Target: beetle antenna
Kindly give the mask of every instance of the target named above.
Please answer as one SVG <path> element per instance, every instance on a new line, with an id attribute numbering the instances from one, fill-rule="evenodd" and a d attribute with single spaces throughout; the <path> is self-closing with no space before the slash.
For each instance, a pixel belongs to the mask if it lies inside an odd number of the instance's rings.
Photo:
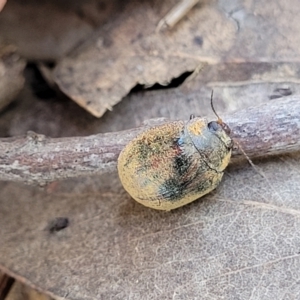
<path id="1" fill-rule="evenodd" d="M 242 147 L 241 146 L 239 142 L 237 142 L 234 138 L 234 142 L 238 147 L 238 148 L 242 153 L 245 157 L 249 163 L 258 174 L 265 179 L 268 184 L 278 197 L 278 198 L 282 200 L 281 196 L 280 195 L 277 191 L 273 186 L 269 180 L 263 172 L 257 167 L 246 153 Z"/>
<path id="2" fill-rule="evenodd" d="M 242 153 L 249 163 L 253 168 L 260 176 L 264 178 L 271 188 L 278 196 L 281 200 L 281 196 L 278 193 L 273 187 L 273 186 L 265 175 L 253 162 L 244 150 L 240 144 L 237 140 L 231 137 L 231 138 L 238 148 L 241 153 Z M 213 105 L 213 91 L 212 89 L 211 96 L 211 106 L 212 110 L 216 116 L 217 118 L 217 123 L 221 125 L 224 128 L 229 129 L 229 128 L 222 120 L 217 113 Z"/>
<path id="3" fill-rule="evenodd" d="M 245 157 L 249 163 L 257 172 L 259 174 L 263 177 L 265 178 L 265 177 L 255 165 L 250 158 L 246 153 L 240 144 L 237 140 L 232 138 L 232 139 L 237 146 L 240 151 Z M 217 122 L 218 123 L 221 125 L 224 124 L 222 120 L 217 113 L 213 105 L 213 91 L 212 89 L 211 96 L 211 106 L 212 110 L 218 119 Z"/>
<path id="4" fill-rule="evenodd" d="M 213 89 L 211 92 L 211 106 L 212 110 L 216 116 L 218 120 L 217 119 L 217 123 L 222 124 L 223 124 L 223 121 L 222 120 L 217 113 L 213 105 Z"/>
<path id="5" fill-rule="evenodd" d="M 260 174 L 264 177 L 258 169 L 254 164 L 250 158 L 243 149 L 239 142 L 235 139 L 232 138 L 232 139 L 237 146 L 238 148 L 245 157 L 251 166 Z M 211 96 L 211 106 L 212 110 L 218 119 L 217 121 L 220 125 L 224 124 L 222 120 L 217 113 L 213 105 L 213 91 L 212 89 Z"/>
<path id="6" fill-rule="evenodd" d="M 233 139 L 234 142 L 237 146 L 240 151 L 245 157 L 249 163 L 257 172 L 258 173 L 263 177 L 265 177 L 258 169 L 250 158 L 246 153 L 240 144 L 236 139 Z"/>

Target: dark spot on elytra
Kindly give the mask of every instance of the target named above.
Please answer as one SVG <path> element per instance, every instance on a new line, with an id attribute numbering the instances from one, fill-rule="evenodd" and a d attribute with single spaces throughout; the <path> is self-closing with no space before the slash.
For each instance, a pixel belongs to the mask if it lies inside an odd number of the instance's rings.
<path id="1" fill-rule="evenodd" d="M 176 201 L 185 197 L 185 195 L 192 193 L 200 193 L 204 192 L 208 190 L 213 186 L 213 182 L 216 175 L 210 167 L 205 164 L 198 164 L 192 161 L 193 158 L 185 155 L 182 151 L 181 154 L 174 157 L 173 166 L 173 172 L 169 178 L 159 187 L 159 194 L 165 199 L 171 201 Z M 180 141 L 178 139 L 177 143 Z"/>
<path id="2" fill-rule="evenodd" d="M 176 175 L 181 176 L 185 175 L 188 171 L 189 168 L 191 164 L 188 158 L 184 155 L 180 155 L 176 157 L 175 156 L 174 163 L 174 168 L 176 171 Z"/>
<path id="3" fill-rule="evenodd" d="M 192 179 L 189 175 L 190 172 L 191 162 L 189 158 L 182 153 L 174 157 L 173 168 L 173 172 L 172 176 L 168 179 L 160 186 L 159 190 L 159 194 L 164 198 L 169 200 L 174 201 L 181 198 L 187 191 L 187 187 Z M 179 148 L 178 144 L 177 145 Z"/>
<path id="4" fill-rule="evenodd" d="M 174 201 L 181 198 L 184 193 L 186 188 L 185 187 L 187 183 L 185 182 L 181 183 L 180 180 L 181 179 L 175 178 L 174 177 L 168 179 L 161 185 L 159 189 L 159 193 L 164 199 L 168 199 L 169 200 Z"/>
<path id="5" fill-rule="evenodd" d="M 199 46 L 202 46 L 203 44 L 203 38 L 200 36 L 195 36 L 193 40 L 195 42 L 193 43 Z"/>

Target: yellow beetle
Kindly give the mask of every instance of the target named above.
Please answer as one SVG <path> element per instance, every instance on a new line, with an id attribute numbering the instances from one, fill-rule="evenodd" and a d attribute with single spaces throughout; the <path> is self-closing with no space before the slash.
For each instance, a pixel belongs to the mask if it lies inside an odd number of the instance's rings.
<path id="1" fill-rule="evenodd" d="M 180 207 L 193 201 L 208 193 L 217 187 L 230 160 L 233 142 L 230 136 L 230 129 L 217 115 L 212 105 L 213 110 L 219 120 L 208 122 L 205 118 L 193 117 L 188 121 L 175 121 L 156 126 L 143 132 L 126 145 L 118 159 L 118 171 L 120 179 L 126 191 L 138 202 L 148 207 L 168 211 Z"/>

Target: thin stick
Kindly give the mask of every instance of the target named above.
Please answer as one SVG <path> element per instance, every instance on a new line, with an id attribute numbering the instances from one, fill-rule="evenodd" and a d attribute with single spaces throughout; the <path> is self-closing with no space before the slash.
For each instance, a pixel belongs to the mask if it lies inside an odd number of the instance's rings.
<path id="1" fill-rule="evenodd" d="M 50 138 L 30 132 L 26 137 L 0 139 L 0 180 L 22 181 L 33 184 L 43 184 L 60 179 L 102 174 L 116 170 L 117 160 L 120 152 L 129 141 L 133 139 L 136 135 L 149 127 L 149 125 L 124 131 L 83 137 L 61 138 Z M 231 130 L 232 137 L 240 143 L 250 159 L 257 157 L 274 155 L 300 151 L 300 96 L 291 96 L 269 101 L 259 106 L 239 111 L 233 114 L 223 116 Z M 233 150 L 233 160 L 242 154 L 238 151 Z"/>
<path id="2" fill-rule="evenodd" d="M 156 31 L 157 32 L 159 32 L 164 29 L 174 27 L 191 9 L 200 1 L 198 0 L 183 0 L 180 2 L 169 11 L 166 16 L 161 19 L 157 26 Z"/>

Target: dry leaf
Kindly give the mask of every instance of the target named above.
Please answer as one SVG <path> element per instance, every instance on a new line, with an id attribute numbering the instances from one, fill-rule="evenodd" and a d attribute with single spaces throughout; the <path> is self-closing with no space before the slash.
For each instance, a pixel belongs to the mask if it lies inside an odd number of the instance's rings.
<path id="1" fill-rule="evenodd" d="M 132 0 L 125 7 L 123 12 L 98 31 L 94 38 L 78 49 L 71 56 L 64 58 L 58 66 L 55 72 L 56 81 L 63 92 L 95 116 L 100 117 L 117 103 L 137 84 L 151 85 L 158 82 L 163 84 L 187 71 L 195 70 L 204 63 L 214 63 L 222 61 L 233 62 L 258 62 L 262 61 L 271 62 L 286 61 L 290 62 L 299 61 L 299 54 L 300 38 L 294 33 L 300 31 L 300 25 L 296 22 L 289 22 L 296 19 L 300 10 L 300 4 L 293 0 L 286 1 L 282 0 L 270 3 L 266 6 L 263 2 L 246 0 L 217 2 L 206 1 L 196 5 L 183 20 L 178 23 L 173 30 L 160 33 L 155 32 L 157 23 L 176 2 L 171 0 L 160 3 L 156 1 L 136 1 Z"/>
<path id="2" fill-rule="evenodd" d="M 110 15 L 115 9 L 115 1 L 97 1 L 93 0 L 83 1 L 38 1 L 32 0 L 26 1 L 10 0 L 1 13 L 0 18 L 0 44 L 4 44 L 8 41 L 16 45 L 20 54 L 30 60 L 57 60 L 65 55 L 93 32 L 94 26 L 98 26 L 104 23 Z"/>
<path id="3" fill-rule="evenodd" d="M 187 206 L 169 213 L 147 209 L 130 199 L 121 186 L 117 174 L 52 183 L 43 190 L 7 182 L 0 182 L 0 269 L 16 278 L 53 296 L 69 299 L 223 299 L 300 299 L 300 288 L 298 282 L 300 263 L 299 172 L 300 154 L 294 154 L 254 162 L 264 174 L 264 179 L 248 165 L 233 165 L 229 167 L 219 188 L 213 193 Z M 295 32 L 299 32 L 297 17 L 300 7 L 297 1 L 265 3 L 245 0 L 236 2 L 228 1 L 218 2 L 218 8 L 211 2 L 197 6 L 172 32 L 166 33 L 160 45 L 156 46 L 148 20 L 154 20 L 153 24 L 170 9 L 168 0 L 161 4 L 142 1 L 140 5 L 128 4 L 126 11 L 100 31 L 104 33 L 100 53 L 91 46 L 69 58 L 57 69 L 58 81 L 66 93 L 85 102 L 100 100 L 91 104 L 93 110 L 99 112 L 103 105 L 112 106 L 137 82 L 165 81 L 187 70 L 191 70 L 204 61 L 249 61 L 257 63 L 220 64 L 204 68 L 196 78 L 178 89 L 140 93 L 128 97 L 100 120 L 94 120 L 67 102 L 54 101 L 38 102 L 25 92 L 20 96 L 15 115 L 10 109 L 1 115 L 0 132 L 10 136 L 30 130 L 54 136 L 83 135 L 132 127 L 151 117 L 188 118 L 190 113 L 202 115 L 212 114 L 208 100 L 212 88 L 215 92 L 215 105 L 219 114 L 286 95 L 299 93 L 299 39 Z M 68 217 L 69 226 L 57 232 L 49 232 L 49 224 L 58 217 Z M 109 83 L 103 93 L 95 90 L 95 84 Z M 137 64 L 148 68 L 135 73 Z M 154 55 L 157 48 L 166 56 Z M 132 36 L 138 38 L 131 47 Z M 104 67 L 100 71 L 96 63 Z M 173 46 L 168 49 L 170 39 Z M 291 63 L 277 63 L 284 60 Z"/>
<path id="4" fill-rule="evenodd" d="M 268 178 L 268 182 L 249 167 L 241 166 L 230 167 L 220 187 L 212 194 L 183 208 L 167 213 L 150 210 L 136 203 L 123 191 L 115 176 L 86 180 L 73 186 L 73 192 L 67 194 L 61 190 L 49 195 L 35 189 L 17 185 L 1 183 L 1 265 L 14 276 L 22 276 L 27 284 L 37 286 L 48 293 L 69 299 L 158 299 L 192 299 L 201 295 L 201 299 L 231 299 L 239 295 L 238 299 L 270 299 L 277 294 L 276 299 L 289 299 L 288 295 L 298 298 L 300 293 L 297 283 L 300 265 L 299 254 L 300 241 L 299 196 L 299 155 L 274 158 L 266 162 L 255 162 Z M 69 217 L 70 226 L 54 235 L 46 230 L 49 221 L 61 215 Z"/>
<path id="5" fill-rule="evenodd" d="M 11 46 L 7 46 L 0 49 L 0 110 L 7 106 L 10 102 L 14 100 L 19 93 L 23 87 L 24 83 L 24 78 L 23 73 L 25 66 L 25 61 L 19 57 L 19 55 L 15 53 L 15 48 Z"/>
<path id="6" fill-rule="evenodd" d="M 297 283 L 300 264 L 299 256 L 300 242 L 299 225 L 299 167 L 300 155 L 284 156 L 255 162 L 265 175 L 266 179 L 246 164 L 230 166 L 220 187 L 213 193 L 183 208 L 167 213 L 148 209 L 134 202 L 123 190 L 116 173 L 100 177 L 84 178 L 53 183 L 43 190 L 11 183 L 0 183 L 0 269 L 53 296 L 69 299 L 189 299 L 197 298 L 206 299 L 250 299 L 280 299 L 299 298 L 300 292 Z M 172 116 L 188 117 L 191 112 L 206 115 L 211 112 L 209 105 L 209 94 L 212 87 L 216 92 L 215 106 L 224 113 L 228 104 L 231 110 L 249 105 L 263 101 L 270 101 L 281 93 L 299 92 L 298 73 L 298 64 L 281 64 L 242 64 L 207 66 L 205 72 L 209 79 L 204 84 L 205 78 L 200 75 L 180 89 L 141 93 L 132 96 L 118 106 L 119 114 L 123 113 L 123 123 L 112 125 L 121 119 L 118 113 L 94 122 L 91 126 L 86 128 L 85 135 L 110 125 L 116 128 L 139 121 L 143 117 L 168 113 Z M 42 117 L 37 117 L 36 131 L 41 123 L 41 129 L 64 135 L 75 122 L 70 116 L 60 123 L 58 114 L 50 113 L 58 119 L 57 126 L 47 128 Z M 68 217 L 69 226 L 57 232 L 49 232 L 49 224 L 58 217 Z M 278 78 L 279 70 L 284 74 L 282 82 L 272 83 L 272 79 Z M 57 103 L 49 103 L 46 110 L 57 109 Z M 164 99 L 169 99 L 169 103 L 162 103 Z M 32 104 L 32 112 L 38 111 Z M 290 74 L 289 81 L 284 80 Z"/>
<path id="7" fill-rule="evenodd" d="M 6 0 L 0 0 L 0 12 L 2 10 L 6 3 Z"/>

